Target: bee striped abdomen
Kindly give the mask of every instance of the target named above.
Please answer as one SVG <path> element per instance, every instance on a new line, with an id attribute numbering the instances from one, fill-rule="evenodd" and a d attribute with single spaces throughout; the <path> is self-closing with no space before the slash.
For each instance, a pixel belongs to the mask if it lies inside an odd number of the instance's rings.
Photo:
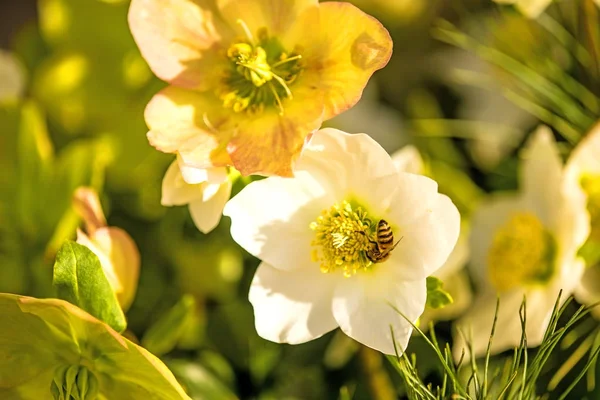
<path id="1" fill-rule="evenodd" d="M 379 220 L 377 227 L 377 241 L 381 250 L 384 251 L 393 245 L 394 239 L 393 231 L 389 225 L 385 220 Z"/>

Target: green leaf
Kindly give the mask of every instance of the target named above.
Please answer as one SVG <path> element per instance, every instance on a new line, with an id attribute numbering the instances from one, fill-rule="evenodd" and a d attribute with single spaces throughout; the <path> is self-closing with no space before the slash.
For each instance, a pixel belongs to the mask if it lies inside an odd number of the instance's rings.
<path id="1" fill-rule="evenodd" d="M 53 284 L 57 291 L 58 297 L 79 307 L 106 323 L 119 332 L 125 331 L 126 325 L 125 317 L 114 292 L 104 273 L 98 257 L 86 247 L 71 241 L 66 241 L 58 252 L 54 266 Z"/>
<path id="2" fill-rule="evenodd" d="M 427 307 L 435 309 L 441 308 L 449 304 L 453 304 L 453 299 L 449 293 L 443 290 L 443 282 L 439 279 L 435 277 L 431 276 L 427 278 L 426 282 L 427 288 Z"/>
<path id="3" fill-rule="evenodd" d="M 56 374 L 74 365 L 86 367 L 88 384 L 93 380 L 98 380 L 99 398 L 115 400 L 190 399 L 173 375 L 161 361 L 146 350 L 121 336 L 107 325 L 66 301 L 55 299 L 43 299 L 0 293 L 0 380 L 0 399 L 52 399 L 51 386 Z M 79 388 L 85 387 L 82 377 L 78 376 L 76 381 Z M 88 386 L 88 391 L 95 388 Z"/>
<path id="4" fill-rule="evenodd" d="M 196 310 L 196 303 L 194 297 L 190 295 L 184 295 L 176 305 L 174 306 L 153 325 L 147 331 L 142 340 L 142 345 L 148 350 L 154 354 L 159 356 L 170 352 L 179 342 L 187 329 L 194 323 Z"/>
<path id="5" fill-rule="evenodd" d="M 588 240 L 578 251 L 578 256 L 582 257 L 586 261 L 586 266 L 590 267 L 596 265 L 600 260 L 600 243 L 592 240 Z"/>
<path id="6" fill-rule="evenodd" d="M 229 400 L 234 400 L 238 398 L 222 383 L 209 372 L 198 364 L 182 360 L 175 360 L 168 362 L 168 366 L 174 374 L 184 385 L 193 399 Z"/>

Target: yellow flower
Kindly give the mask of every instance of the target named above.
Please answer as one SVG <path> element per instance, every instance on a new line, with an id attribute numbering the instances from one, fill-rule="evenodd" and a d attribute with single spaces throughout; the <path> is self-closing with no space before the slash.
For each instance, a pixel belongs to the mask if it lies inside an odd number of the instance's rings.
<path id="1" fill-rule="evenodd" d="M 244 175 L 257 173 L 292 176 L 292 163 L 299 154 L 308 135 L 320 127 L 322 122 L 352 107 L 360 98 L 362 91 L 373 72 L 385 66 L 391 55 L 392 43 L 388 32 L 380 23 L 351 4 L 334 2 L 319 4 L 317 0 L 209 0 L 200 2 L 189 0 L 132 0 L 129 14 L 129 24 L 134 37 L 143 55 L 156 75 L 171 85 L 157 94 L 147 106 L 145 117 L 150 130 L 148 136 L 150 143 L 163 152 L 178 153 L 185 164 L 197 168 L 233 165 Z"/>

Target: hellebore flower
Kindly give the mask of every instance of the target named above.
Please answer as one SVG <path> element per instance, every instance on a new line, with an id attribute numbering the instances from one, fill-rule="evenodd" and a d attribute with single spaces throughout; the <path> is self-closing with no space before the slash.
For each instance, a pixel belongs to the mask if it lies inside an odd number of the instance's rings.
<path id="1" fill-rule="evenodd" d="M 74 208 L 82 218 L 85 224 L 85 232 L 79 229 L 77 231 L 77 243 L 86 246 L 98 257 L 104 273 L 116 295 L 122 309 L 126 311 L 133 301 L 137 289 L 140 266 L 140 256 L 139 251 L 135 243 L 128 233 L 118 227 L 108 227 L 97 193 L 92 188 L 80 187 L 75 192 L 73 199 Z"/>
<path id="2" fill-rule="evenodd" d="M 427 308 L 420 319 L 420 323 L 425 330 L 429 321 L 436 320 L 447 320 L 454 319 L 465 311 L 471 303 L 472 296 L 469 279 L 466 271 L 464 268 L 469 257 L 468 236 L 468 231 L 463 227 L 457 242 L 454 248 L 445 263 L 433 275 L 443 281 L 444 285 L 444 290 L 449 293 L 454 302 L 438 309 Z M 391 155 L 392 161 L 399 172 L 404 172 L 425 175 L 426 168 L 423 160 L 417 148 L 411 145 L 407 145 L 402 148 Z"/>
<path id="3" fill-rule="evenodd" d="M 295 178 L 272 177 L 251 183 L 226 204 L 224 214 L 232 218 L 231 234 L 236 242 L 262 261 L 252 281 L 249 298 L 254 308 L 256 330 L 261 337 L 275 342 L 297 344 L 317 338 L 339 326 L 344 333 L 367 346 L 388 354 L 394 354 L 394 340 L 400 351 L 405 349 L 413 328 L 398 310 L 414 323 L 423 312 L 426 301 L 426 278 L 443 265 L 457 241 L 460 227 L 460 214 L 449 198 L 437 192 L 437 183 L 426 177 L 397 171 L 389 155 L 375 141 L 365 134 L 349 134 L 333 129 L 324 129 L 314 134 L 296 163 Z"/>
<path id="4" fill-rule="evenodd" d="M 392 43 L 388 32 L 379 22 L 349 3 L 331 2 L 319 4 L 317 0 L 209 0 L 203 1 L 181 0 L 132 0 L 129 14 L 129 22 L 132 33 L 143 55 L 156 75 L 171 85 L 157 94 L 146 107 L 145 118 L 150 129 L 148 136 L 150 143 L 160 151 L 179 154 L 185 164 L 198 168 L 232 165 L 244 175 L 257 174 L 291 176 L 293 162 L 299 154 L 308 135 L 319 128 L 322 122 L 352 107 L 360 98 L 362 91 L 373 72 L 385 66 L 391 55 Z"/>
<path id="5" fill-rule="evenodd" d="M 491 347 L 491 353 L 497 353 L 519 345 L 522 331 L 519 310 L 525 295 L 526 301 L 526 326 L 527 344 L 533 347 L 541 343 L 559 293 L 563 291 L 562 301 L 577 289 L 584 270 L 584 262 L 577 254 L 578 250 L 585 241 L 589 232 L 589 220 L 585 205 L 585 199 L 582 192 L 566 190 L 564 169 L 552 133 L 547 127 L 540 127 L 530 139 L 525 150 L 520 172 L 521 191 L 516 194 L 496 194 L 482 204 L 472 217 L 470 242 L 472 275 L 479 292 L 471 308 L 458 322 L 458 330 L 464 334 L 456 334 L 454 354 L 458 359 L 462 351 L 469 352 L 464 339 L 472 341 L 473 350 L 476 356 L 483 355 L 488 344 L 498 297 L 500 302 L 495 335 Z"/>
<path id="6" fill-rule="evenodd" d="M 226 167 L 216 167 L 205 169 L 196 168 L 185 165 L 179 156 L 169 167 L 162 182 L 162 195 L 161 204 L 165 206 L 188 205 L 191 216 L 197 228 L 205 234 L 211 232 L 219 223 L 223 209 L 231 194 L 232 185 Z"/>
<path id="7" fill-rule="evenodd" d="M 590 234 L 586 242 L 580 250 L 579 254 L 586 260 L 587 267 L 579 285 L 575 292 L 575 297 L 579 302 L 589 305 L 600 301 L 600 161 L 597 156 L 600 152 L 600 125 L 596 125 L 572 152 L 568 160 L 565 170 L 567 186 L 567 190 L 573 193 L 583 190 L 587 203 L 587 208 L 590 218 Z M 600 319 L 600 307 L 593 307 L 590 312 Z"/>
<path id="8" fill-rule="evenodd" d="M 0 391 L 1 399 L 68 399 L 91 400 L 97 399 L 130 400 L 158 398 L 165 399 L 190 399 L 164 364 L 145 349 L 134 344 L 114 331 L 109 326 L 68 302 L 56 299 L 40 299 L 1 293 L 0 298 Z"/>

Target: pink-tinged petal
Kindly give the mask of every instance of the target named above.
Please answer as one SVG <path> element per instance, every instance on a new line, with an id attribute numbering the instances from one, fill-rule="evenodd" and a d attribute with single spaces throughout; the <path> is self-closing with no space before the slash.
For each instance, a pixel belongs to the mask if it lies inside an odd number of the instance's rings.
<path id="1" fill-rule="evenodd" d="M 399 354 L 403 352 L 407 345 L 412 332 L 412 326 L 398 311 L 412 322 L 415 323 L 425 308 L 426 296 L 426 287 L 425 280 L 406 282 L 398 279 L 395 275 L 385 272 L 386 264 L 376 265 L 372 273 L 360 273 L 348 279 L 344 279 L 336 289 L 333 301 L 333 314 L 342 331 L 362 344 L 387 354 L 395 354 L 394 342 Z"/>
<path id="2" fill-rule="evenodd" d="M 160 78 L 175 85 L 193 89 L 205 90 L 213 86 L 220 78 L 220 74 L 227 62 L 226 58 L 219 53 L 222 40 L 227 40 L 231 34 L 220 20 L 209 1 L 199 0 L 131 0 L 128 18 L 131 31 L 138 46 L 153 72 Z"/>
<path id="3" fill-rule="evenodd" d="M 106 220 L 97 193 L 93 189 L 85 187 L 80 187 L 75 192 L 73 196 L 73 205 L 76 211 L 82 218 L 86 226 L 86 230 L 89 234 L 93 234 L 96 229 L 106 226 Z"/>
<path id="4" fill-rule="evenodd" d="M 282 271 L 263 262 L 259 266 L 251 285 L 249 293 L 249 299 L 254 308 L 256 330 L 261 337 L 275 342 L 295 344 L 302 343 L 315 339 L 336 328 L 337 324 L 332 313 L 332 297 L 336 283 L 343 278 L 338 274 L 323 274 L 316 265 L 292 271 Z"/>
<path id="5" fill-rule="evenodd" d="M 195 92 L 171 86 L 164 89 L 152 98 L 145 111 L 146 122 L 150 129 L 148 135 L 149 143 L 161 151 L 168 153 L 179 153 L 184 164 L 198 168 L 208 168 L 232 164 L 226 150 L 227 138 L 231 131 L 228 125 L 231 121 L 232 115 L 222 107 L 222 102 L 213 94 Z"/>
<path id="6" fill-rule="evenodd" d="M 221 218 L 223 210 L 230 196 L 232 185 L 228 179 L 225 183 L 219 184 L 206 184 L 204 191 L 204 198 L 189 203 L 189 208 L 191 216 L 197 228 L 202 232 L 206 234 L 212 231 L 218 224 Z M 211 196 L 206 195 L 211 192 Z"/>
<path id="7" fill-rule="evenodd" d="M 304 74 L 292 87 L 293 98 L 283 100 L 283 116 L 276 108 L 267 109 L 262 113 L 254 117 L 250 117 L 244 114 L 244 118 L 238 117 L 239 123 L 235 134 L 228 144 L 227 149 L 234 166 L 242 175 L 259 174 L 264 175 L 293 176 L 293 165 L 301 151 L 308 135 L 320 127 L 322 121 L 323 103 L 323 97 L 316 84 L 317 77 L 312 74 Z"/>
<path id="8" fill-rule="evenodd" d="M 287 31 L 297 23 L 299 15 L 304 12 L 307 8 L 315 8 L 319 5 L 317 0 L 217 0 L 217 4 L 223 16 L 230 26 L 235 29 L 239 36 L 246 38 L 246 33 L 238 20 L 241 20 L 248 28 L 254 37 L 258 30 L 266 27 L 271 35 L 278 36 Z"/>
<path id="9" fill-rule="evenodd" d="M 374 18 L 364 13 L 356 7 L 348 3 L 336 2 L 328 2 L 320 4 L 320 20 L 321 34 L 319 40 L 319 54 L 320 63 L 308 67 L 317 69 L 321 75 L 321 89 L 326 91 L 324 121 L 348 109 L 358 102 L 367 83 L 375 71 L 384 67 L 390 59 L 392 52 L 392 40 L 387 30 Z"/>

